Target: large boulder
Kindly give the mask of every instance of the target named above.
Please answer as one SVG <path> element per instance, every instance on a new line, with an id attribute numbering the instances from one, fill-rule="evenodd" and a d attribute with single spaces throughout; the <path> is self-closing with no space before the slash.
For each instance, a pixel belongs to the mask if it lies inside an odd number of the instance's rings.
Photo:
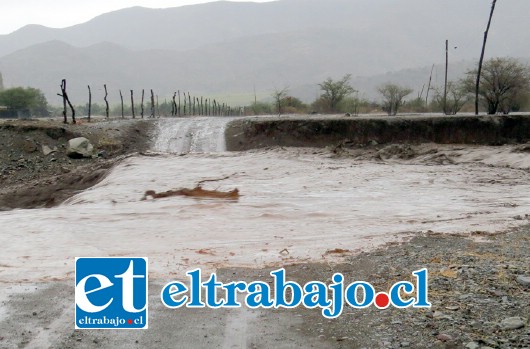
<path id="1" fill-rule="evenodd" d="M 68 140 L 67 155 L 71 158 L 82 158 L 84 157 L 89 158 L 93 156 L 94 147 L 89 140 L 83 137 L 76 138 Z"/>

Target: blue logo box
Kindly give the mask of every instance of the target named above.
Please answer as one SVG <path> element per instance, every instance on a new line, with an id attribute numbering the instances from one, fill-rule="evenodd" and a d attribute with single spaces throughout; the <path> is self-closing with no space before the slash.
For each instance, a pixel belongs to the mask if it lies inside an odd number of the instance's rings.
<path id="1" fill-rule="evenodd" d="M 86 258 L 75 259 L 75 329 L 148 329 L 148 258 Z"/>

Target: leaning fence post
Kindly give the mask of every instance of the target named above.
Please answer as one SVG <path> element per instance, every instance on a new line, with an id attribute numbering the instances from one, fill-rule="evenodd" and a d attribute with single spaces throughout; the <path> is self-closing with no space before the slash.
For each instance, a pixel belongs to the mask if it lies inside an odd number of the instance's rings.
<path id="1" fill-rule="evenodd" d="M 109 105 L 107 97 L 108 97 L 107 87 L 105 83 L 104 85 L 104 89 L 105 93 L 104 100 L 106 104 L 106 117 L 108 120 L 109 116 Z"/>
<path id="2" fill-rule="evenodd" d="M 64 123 L 67 123 L 67 117 L 66 104 L 67 102 L 72 112 L 72 124 L 76 124 L 75 114 L 75 110 L 73 106 L 70 101 L 66 91 L 66 79 L 63 79 L 61 83 L 61 90 L 62 94 L 57 94 L 63 98 L 63 109 Z"/>
<path id="3" fill-rule="evenodd" d="M 123 119 L 124 117 L 124 106 L 123 97 L 121 89 L 120 88 L 119 92 L 121 100 L 121 113 Z"/>
<path id="4" fill-rule="evenodd" d="M 92 121 L 91 120 L 91 107 L 92 97 L 90 85 L 88 85 L 89 96 L 88 111 L 88 122 Z"/>

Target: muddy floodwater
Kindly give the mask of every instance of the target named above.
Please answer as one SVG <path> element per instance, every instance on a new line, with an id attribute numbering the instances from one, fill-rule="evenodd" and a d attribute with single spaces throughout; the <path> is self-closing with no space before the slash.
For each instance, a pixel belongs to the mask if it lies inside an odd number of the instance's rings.
<path id="1" fill-rule="evenodd" d="M 71 279 L 74 269 L 74 258 L 82 256 L 149 256 L 151 277 L 183 277 L 186 270 L 199 267 L 209 271 L 221 266 L 245 266 L 256 267 L 306 261 L 335 260 L 341 256 L 332 251 L 340 249 L 356 253 L 388 242 L 399 241 L 417 232 L 465 233 L 501 231 L 527 223 L 524 214 L 530 212 L 530 174 L 525 169 L 527 156 L 515 154 L 506 148 L 461 148 L 456 151 L 459 160 L 448 165 L 419 160 L 376 161 L 372 159 L 336 158 L 326 149 L 270 149 L 241 152 L 225 152 L 223 135 L 226 119 L 197 118 L 184 120 L 161 120 L 159 133 L 153 143 L 153 153 L 129 158 L 116 167 L 102 182 L 56 208 L 0 212 L 0 247 L 0 282 L 5 283 Z M 180 197 L 141 201 L 145 190 L 164 191 L 183 187 L 192 188 L 201 180 L 212 180 L 203 184 L 206 189 L 231 190 L 237 187 L 242 195 L 239 201 L 209 200 Z"/>

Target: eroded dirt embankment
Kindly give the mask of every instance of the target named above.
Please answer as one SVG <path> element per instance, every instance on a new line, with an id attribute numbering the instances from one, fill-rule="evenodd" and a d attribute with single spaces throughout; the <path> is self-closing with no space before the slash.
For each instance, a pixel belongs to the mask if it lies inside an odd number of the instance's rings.
<path id="1" fill-rule="evenodd" d="M 524 143 L 530 141 L 530 115 L 519 115 L 515 116 L 456 116 L 452 117 L 438 116 L 363 117 L 356 118 L 337 116 L 266 118 L 255 118 L 232 121 L 226 130 L 227 150 L 238 151 L 271 146 L 288 146 L 301 147 L 305 146 L 322 147 L 344 142 L 354 145 L 402 143 L 412 144 L 425 143 L 493 145 Z"/>
<path id="2" fill-rule="evenodd" d="M 102 179 L 110 168 L 121 158 L 129 154 L 146 150 L 149 146 L 152 126 L 155 124 L 149 120 L 116 120 L 87 123 L 82 122 L 75 125 L 66 125 L 57 120 L 8 120 L 0 122 L 0 211 L 16 208 L 34 208 L 55 206 L 74 194 L 92 186 Z M 77 137 L 86 137 L 93 145 L 95 150 L 92 158 L 73 159 L 67 156 L 67 141 Z"/>

